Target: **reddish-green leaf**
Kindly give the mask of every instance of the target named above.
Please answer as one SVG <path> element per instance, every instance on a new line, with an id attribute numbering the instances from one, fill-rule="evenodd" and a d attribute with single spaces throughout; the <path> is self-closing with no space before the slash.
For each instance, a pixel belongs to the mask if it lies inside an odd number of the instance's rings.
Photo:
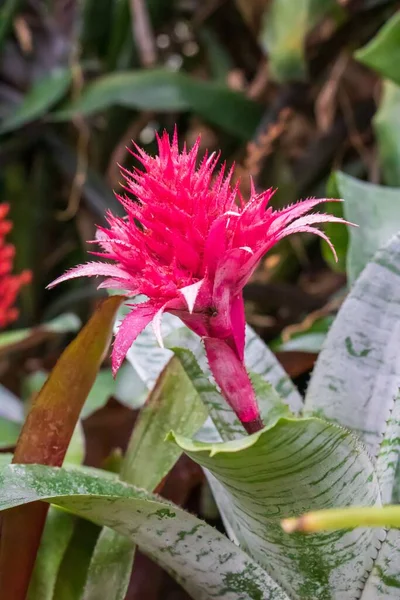
<path id="1" fill-rule="evenodd" d="M 85 327 L 63 353 L 35 401 L 23 427 L 17 444 L 13 462 L 30 464 L 34 463 L 61 466 L 84 402 L 92 386 L 110 342 L 115 315 L 123 299 L 119 296 L 113 296 L 102 303 Z M 2 519 L 0 546 L 0 582 L 1 598 L 5 600 L 24 600 L 27 590 L 42 532 L 48 507 L 41 503 L 34 503 L 27 506 L 7 511 Z"/>

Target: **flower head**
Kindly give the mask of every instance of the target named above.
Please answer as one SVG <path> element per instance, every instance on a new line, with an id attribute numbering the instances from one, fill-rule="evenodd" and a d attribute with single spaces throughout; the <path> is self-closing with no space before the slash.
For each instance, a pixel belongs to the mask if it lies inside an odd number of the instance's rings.
<path id="1" fill-rule="evenodd" d="M 29 272 L 25 271 L 18 275 L 12 275 L 13 261 L 15 250 L 13 245 L 5 243 L 5 237 L 12 228 L 11 222 L 5 219 L 10 207 L 6 204 L 0 204 L 0 328 L 4 328 L 18 317 L 18 312 L 14 305 L 16 299 L 21 287 L 30 281 L 31 277 Z"/>
<path id="2" fill-rule="evenodd" d="M 189 152 L 185 147 L 179 152 L 176 131 L 171 142 L 166 132 L 158 141 L 159 156 L 151 157 L 135 145 L 136 157 L 144 167 L 131 172 L 123 169 L 125 195 L 118 197 L 126 212 L 125 218 L 107 214 L 108 228 L 98 227 L 96 242 L 102 251 L 93 253 L 108 262 L 94 262 L 75 267 L 50 285 L 75 277 L 100 275 L 107 278 L 98 286 L 124 290 L 130 295 L 143 294 L 149 298 L 146 302 L 132 305 L 132 309 L 122 323 L 116 336 L 113 352 L 113 370 L 117 371 L 132 343 L 145 326 L 152 320 L 157 339 L 162 343 L 160 325 L 163 312 L 167 311 L 180 317 L 185 324 L 203 338 L 211 369 L 223 393 L 242 421 L 246 423 L 258 418 L 258 407 L 249 382 L 247 398 L 243 400 L 243 389 L 232 390 L 232 377 L 242 384 L 249 380 L 243 364 L 245 322 L 242 290 L 256 268 L 261 257 L 277 242 L 291 233 L 302 232 L 313 233 L 323 238 L 333 247 L 324 233 L 313 226 L 318 223 L 344 220 L 325 214 L 306 214 L 325 199 L 310 199 L 276 212 L 268 204 L 273 194 L 271 189 L 259 194 L 252 188 L 251 198 L 244 203 L 237 185 L 231 185 L 232 169 L 226 176 L 224 167 L 215 175 L 219 155 L 205 156 L 197 167 L 200 138 Z M 224 362 L 231 367 L 228 381 L 223 369 Z"/>

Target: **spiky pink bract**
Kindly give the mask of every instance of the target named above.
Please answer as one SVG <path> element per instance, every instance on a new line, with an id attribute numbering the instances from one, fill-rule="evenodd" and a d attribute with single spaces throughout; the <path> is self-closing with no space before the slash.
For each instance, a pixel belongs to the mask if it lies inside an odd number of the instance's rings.
<path id="1" fill-rule="evenodd" d="M 324 233 L 314 227 L 318 222 L 346 222 L 328 214 L 305 214 L 327 199 L 309 199 L 275 212 L 268 204 L 273 194 L 271 189 L 259 194 L 253 188 L 249 201 L 245 203 L 241 197 L 237 185 L 231 185 L 232 171 L 225 176 L 224 167 L 214 176 L 219 156 L 207 156 L 196 166 L 200 142 L 199 138 L 189 152 L 185 148 L 179 153 L 176 131 L 172 143 L 166 133 L 158 140 L 159 156 L 152 157 L 136 146 L 136 156 L 145 170 L 122 171 L 126 182 L 124 188 L 129 195 L 117 196 L 127 213 L 124 219 L 107 213 L 108 228 L 99 227 L 96 240 L 101 249 L 96 255 L 111 262 L 96 262 L 76 267 L 52 283 L 51 287 L 67 279 L 84 276 L 106 276 L 100 287 L 124 290 L 132 296 L 143 294 L 149 298 L 146 302 L 131 305 L 132 309 L 119 328 L 113 348 L 113 372 L 117 371 L 138 334 L 152 320 L 157 338 L 162 344 L 160 326 L 163 311 L 167 311 L 180 317 L 185 324 L 205 340 L 205 346 L 211 370 L 225 397 L 243 423 L 248 425 L 259 420 L 259 412 L 254 392 L 244 365 L 244 347 L 245 321 L 242 291 L 262 256 L 277 242 L 291 233 L 304 232 L 320 235 L 334 248 Z"/>

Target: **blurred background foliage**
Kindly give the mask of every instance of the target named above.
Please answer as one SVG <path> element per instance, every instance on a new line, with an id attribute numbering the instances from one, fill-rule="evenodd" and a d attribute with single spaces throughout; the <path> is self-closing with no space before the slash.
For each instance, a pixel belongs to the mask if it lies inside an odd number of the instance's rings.
<path id="1" fill-rule="evenodd" d="M 236 163 L 244 194 L 248 193 L 248 175 L 254 176 L 257 187 L 278 187 L 274 202 L 277 207 L 310 195 L 325 196 L 331 169 L 339 169 L 377 183 L 399 185 L 398 87 L 399 21 L 396 2 L 388 0 L 205 0 L 100 0 L 3 0 L 0 15 L 0 201 L 10 201 L 13 224 L 12 241 L 17 246 L 16 269 L 31 269 L 34 282 L 22 291 L 20 326 L 32 326 L 72 309 L 86 319 L 98 294 L 92 281 L 74 281 L 49 293 L 44 286 L 66 268 L 83 260 L 96 224 L 102 223 L 106 210 L 121 211 L 112 191 L 119 188 L 119 164 L 131 167 L 133 159 L 127 149 L 133 139 L 150 152 L 155 151 L 155 131 L 171 130 L 177 122 L 181 140 L 191 144 L 200 132 L 203 147 L 212 151 L 221 147 L 223 160 Z M 306 314 L 319 309 L 344 282 L 343 272 L 346 255 L 346 232 L 336 226 L 332 230 L 341 260 L 332 273 L 323 261 L 333 264 L 324 247 L 323 259 L 314 242 L 305 238 L 289 241 L 268 257 L 246 292 L 249 321 L 269 340 Z M 341 193 L 330 180 L 329 194 Z M 383 82 L 379 74 L 392 77 L 395 82 Z"/>

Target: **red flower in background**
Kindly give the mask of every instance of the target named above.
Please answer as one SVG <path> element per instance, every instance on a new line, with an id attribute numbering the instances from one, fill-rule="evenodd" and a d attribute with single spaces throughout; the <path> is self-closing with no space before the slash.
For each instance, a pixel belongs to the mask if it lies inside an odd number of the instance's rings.
<path id="1" fill-rule="evenodd" d="M 13 261 L 15 253 L 15 247 L 11 244 L 6 244 L 5 237 L 12 228 L 12 223 L 5 219 L 10 207 L 6 204 L 0 204 L 0 328 L 4 328 L 18 317 L 18 312 L 14 305 L 16 299 L 21 287 L 31 280 L 31 272 L 25 271 L 18 275 L 12 275 Z"/>
<path id="2" fill-rule="evenodd" d="M 219 156 L 205 156 L 197 167 L 200 139 L 189 152 L 185 148 L 179 153 L 176 131 L 172 143 L 166 133 L 158 139 L 159 155 L 152 157 L 136 146 L 136 157 L 142 164 L 145 170 L 123 171 L 129 196 L 118 197 L 126 212 L 125 218 L 107 214 L 108 228 L 98 227 L 96 242 L 102 251 L 94 254 L 113 262 L 94 262 L 76 267 L 52 283 L 51 287 L 62 281 L 75 277 L 100 275 L 106 277 L 99 287 L 124 290 L 130 295 L 144 294 L 149 300 L 131 306 L 131 311 L 124 319 L 116 336 L 113 352 L 113 371 L 117 371 L 138 334 L 152 321 L 157 339 L 162 343 L 160 325 L 163 312 L 167 311 L 180 317 L 183 322 L 203 339 L 211 371 L 224 396 L 248 431 L 255 431 L 262 426 L 255 394 L 244 365 L 245 318 L 242 291 L 264 254 L 281 239 L 292 233 L 305 232 L 317 234 L 332 245 L 324 233 L 313 226 L 319 222 L 346 222 L 328 214 L 305 214 L 327 199 L 310 199 L 276 212 L 268 204 L 273 194 L 271 189 L 258 195 L 253 188 L 249 202 L 244 202 L 237 185 L 231 186 L 231 172 L 225 177 L 224 168 L 213 179 Z"/>

